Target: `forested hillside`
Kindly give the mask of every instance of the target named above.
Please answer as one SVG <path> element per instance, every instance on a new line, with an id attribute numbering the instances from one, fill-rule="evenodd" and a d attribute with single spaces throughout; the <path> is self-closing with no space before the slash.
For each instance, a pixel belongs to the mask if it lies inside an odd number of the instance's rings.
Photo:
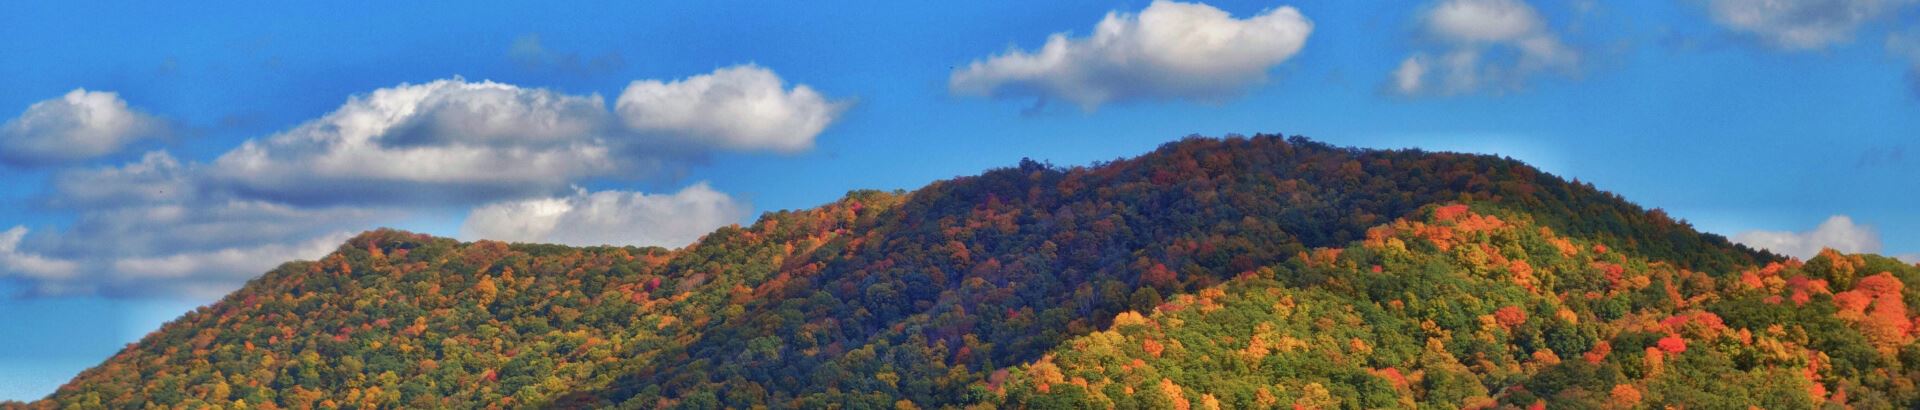
<path id="1" fill-rule="evenodd" d="M 1743 403 L 1914 403 L 1912 321 L 1903 308 L 1915 298 L 1913 268 L 1882 257 L 1833 255 L 1798 264 L 1730 243 L 1586 184 L 1570 182 L 1512 160 L 1479 155 L 1339 148 L 1294 136 L 1181 140 L 1137 158 L 1066 169 L 1032 161 L 903 193 L 858 192 L 817 209 L 768 213 L 750 227 L 722 228 L 683 250 L 469 243 L 392 231 L 365 233 L 320 261 L 288 263 L 215 304 L 171 323 L 34 405 L 325 408 L 438 407 L 938 407 L 995 404 L 1038 407 L 1057 400 L 1091 400 L 1098 407 L 1188 403 L 1346 405 L 1596 403 L 1637 395 L 1633 403 L 1690 403 L 1716 397 Z M 1689 386 L 1684 377 L 1728 370 L 1805 389 L 1716 391 L 1743 386 Z"/>
<path id="2" fill-rule="evenodd" d="M 758 225 L 786 227 L 751 231 L 729 228 L 713 233 L 702 245 L 675 252 L 658 248 L 574 247 L 486 242 L 467 243 L 390 230 L 363 233 L 320 261 L 287 263 L 213 305 L 189 313 L 78 377 L 41 404 L 58 407 L 137 407 L 149 403 L 189 408 L 218 406 L 284 408 L 470 407 L 480 403 L 520 408 L 544 403 L 553 395 L 609 380 L 619 370 L 652 360 L 662 349 L 687 343 L 719 307 L 751 297 L 744 283 L 760 282 L 799 247 L 815 246 L 845 231 L 848 219 L 860 214 L 858 197 L 887 198 L 871 193 L 809 211 L 768 214 Z"/>
<path id="3" fill-rule="evenodd" d="M 1163 303 L 1146 312 L 1121 312 L 1108 330 L 1070 339 L 1039 359 L 991 378 L 989 401 L 1013 408 L 1484 408 L 1488 407 L 1605 408 L 1740 408 L 1799 409 L 1844 404 L 1859 408 L 1909 408 L 1920 398 L 1920 347 L 1908 304 L 1920 302 L 1920 269 L 1883 257 L 1827 252 L 1808 262 L 1773 263 L 1718 277 L 1565 237 L 1510 214 L 1483 215 L 1456 204 L 1369 231 L 1366 240 L 1343 248 L 1326 248 Z"/>
<path id="4" fill-rule="evenodd" d="M 599 391 L 569 396 L 561 404 L 586 406 L 629 402 L 666 403 L 681 399 L 741 406 L 757 403 L 821 406 L 890 405 L 901 397 L 924 406 L 977 402 L 973 387 L 995 369 L 1032 360 L 1065 339 L 1105 328 L 1115 313 L 1152 307 L 1165 297 L 1208 287 L 1234 276 L 1295 257 L 1313 247 L 1338 246 L 1363 238 L 1367 229 L 1436 202 L 1481 201 L 1522 209 L 1554 229 L 1685 266 L 1724 271 L 1770 259 L 1586 185 L 1571 183 L 1512 160 L 1476 155 L 1339 148 L 1301 138 L 1187 139 L 1140 157 L 1065 170 L 1034 163 L 933 184 L 908 195 L 901 204 L 855 227 L 856 233 L 806 256 L 814 264 L 756 288 L 768 296 L 746 299 L 739 317 L 716 321 L 693 343 L 661 353 L 663 358 Z"/>

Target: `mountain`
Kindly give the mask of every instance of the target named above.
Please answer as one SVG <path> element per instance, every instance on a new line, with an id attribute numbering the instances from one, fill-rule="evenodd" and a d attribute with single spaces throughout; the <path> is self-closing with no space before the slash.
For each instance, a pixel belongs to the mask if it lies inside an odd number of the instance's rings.
<path id="1" fill-rule="evenodd" d="M 1912 406 L 1920 354 L 1904 304 L 1920 302 L 1914 267 L 1876 256 L 1828 254 L 1803 263 L 1742 247 L 1583 183 L 1567 181 L 1510 159 L 1468 154 L 1341 148 L 1298 137 L 1186 138 L 1139 157 L 1067 169 L 1031 161 L 906 192 L 859 191 L 816 209 L 768 213 L 751 226 L 723 228 L 682 249 L 470 243 L 387 230 L 365 233 L 319 261 L 287 263 L 214 304 L 183 316 L 75 379 L 36 407 L 130 407 L 148 403 L 189 407 L 688 407 L 844 408 L 1074 405 L 1137 407 L 1301 404 L 1311 406 L 1494 405 L 1662 403 L 1849 403 Z M 1765 385 L 1699 385 L 1709 373 L 1735 371 Z"/>

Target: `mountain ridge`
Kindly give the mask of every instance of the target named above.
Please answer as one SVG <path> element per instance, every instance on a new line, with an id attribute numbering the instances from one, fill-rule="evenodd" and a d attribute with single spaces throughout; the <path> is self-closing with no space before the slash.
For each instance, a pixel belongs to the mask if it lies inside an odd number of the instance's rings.
<path id="1" fill-rule="evenodd" d="M 875 231 L 906 233 L 905 248 L 873 252 L 908 257 L 884 259 L 880 265 L 824 269 L 828 278 L 853 269 L 842 282 L 826 286 L 833 301 L 854 301 L 824 308 L 842 315 L 877 312 L 881 320 L 861 323 L 890 323 L 889 307 L 918 304 L 939 305 L 948 299 L 941 289 L 962 288 L 958 277 L 941 282 L 923 272 L 989 262 L 1004 264 L 989 281 L 996 287 L 1020 288 L 1012 303 L 995 302 L 992 294 L 981 295 L 948 312 L 959 317 L 982 310 L 1035 310 L 1039 324 L 1005 329 L 975 327 L 963 333 L 982 339 L 971 351 L 991 357 L 972 364 L 974 370 L 1031 358 L 1062 335 L 1090 332 L 1120 307 L 1112 303 L 1050 317 L 1043 314 L 1057 304 L 1023 302 L 1076 291 L 1071 284 L 1116 278 L 1122 293 L 1097 299 L 1131 299 L 1146 271 L 1174 271 L 1153 288 L 1164 295 L 1196 289 L 1246 270 L 1308 250 L 1360 238 L 1368 227 L 1437 200 L 1487 199 L 1561 204 L 1557 215 L 1538 205 L 1528 205 L 1561 221 L 1570 221 L 1574 204 L 1597 208 L 1600 213 L 1647 215 L 1637 223 L 1589 227 L 1583 230 L 1672 240 L 1621 240 L 1609 242 L 1626 249 L 1646 245 L 1662 254 L 1684 254 L 1679 249 L 1721 247 L 1731 253 L 1743 250 L 1711 235 L 1695 233 L 1658 212 L 1650 212 L 1588 186 L 1565 183 L 1513 160 L 1477 155 L 1339 148 L 1299 137 L 1257 136 L 1250 138 L 1188 139 L 1168 144 L 1150 154 L 1082 168 L 1057 169 L 1034 162 L 935 183 L 915 192 L 895 215 L 896 226 Z M 741 377 L 759 384 L 780 384 L 791 390 L 832 384 L 831 380 L 777 382 L 778 375 L 809 374 L 822 365 L 788 355 L 770 362 L 730 365 L 704 383 L 685 381 L 686 367 L 676 367 L 674 373 L 656 372 L 628 388 L 617 380 L 607 401 L 622 402 L 647 389 L 699 391 L 721 390 L 720 380 Z M 688 360 L 746 350 L 745 340 L 774 336 L 773 330 L 724 327 L 706 332 Z M 866 344 L 882 332 L 881 346 L 913 342 L 913 336 L 881 327 L 847 328 L 823 314 L 806 320 L 848 336 L 844 342 Z M 1113 226 L 1111 237 L 1060 239 L 1047 218 L 1036 213 L 1081 220 L 1105 219 L 1081 223 L 1098 234 Z M 1048 254 L 1045 244 L 1053 242 L 1065 254 L 1077 247 L 1091 255 L 1074 262 L 1042 261 L 1015 265 L 1018 255 Z M 939 225 L 949 219 L 999 222 L 996 228 L 979 230 L 989 237 L 946 234 L 960 224 Z M 970 256 L 905 268 L 892 264 L 940 257 L 956 237 Z M 1185 264 L 1111 249 L 1163 251 L 1176 247 L 1192 247 Z M 1216 224 L 1242 222 L 1243 214 L 1278 221 L 1248 228 Z M 960 397 L 922 397 L 934 403 L 965 401 Z M 1551 181 L 1547 196 L 1527 183 Z M 947 336 L 949 351 L 966 342 L 959 336 Z M 927 281 L 935 284 L 918 296 L 910 288 Z M 1199 246 L 1223 235 L 1226 240 L 1208 250 Z M 1708 256 L 1686 265 L 1723 263 Z M 1577 233 L 1582 225 L 1550 224 Z M 1075 274 L 1075 266 L 1106 269 Z M 873 275 L 886 283 L 874 293 Z M 982 253 L 1010 256 L 1004 260 L 978 256 Z M 1026 240 L 1002 241 L 995 233 Z M 996 205 L 1016 211 L 1011 215 L 995 210 Z M 847 259 L 881 259 L 876 254 Z"/>
<path id="2" fill-rule="evenodd" d="M 911 192 L 858 191 L 814 209 L 768 212 L 752 225 L 721 228 L 686 248 L 587 247 L 455 241 L 387 230 L 361 234 L 321 261 L 288 263 L 213 306 L 191 313 L 80 376 L 42 403 L 131 400 L 173 403 L 249 400 L 256 404 L 457 406 L 461 403 L 490 403 L 506 407 L 889 406 L 899 402 L 934 407 L 993 401 L 992 375 L 1034 360 L 1064 342 L 1106 329 L 1119 312 L 1150 311 L 1166 298 L 1203 291 L 1264 267 L 1312 258 L 1310 252 L 1366 239 L 1371 230 L 1442 203 L 1496 203 L 1556 232 L 1689 269 L 1723 275 L 1781 260 L 1776 256 L 1744 248 L 1585 184 L 1567 182 L 1513 160 L 1481 155 L 1339 148 L 1299 137 L 1186 138 L 1139 157 L 1067 169 L 1035 162 L 938 182 Z M 354 359 L 338 366 L 307 359 L 308 353 Z"/>

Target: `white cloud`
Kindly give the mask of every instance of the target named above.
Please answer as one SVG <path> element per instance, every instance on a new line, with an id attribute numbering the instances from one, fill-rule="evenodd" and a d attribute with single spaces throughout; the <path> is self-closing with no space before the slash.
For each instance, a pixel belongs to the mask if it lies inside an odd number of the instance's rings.
<path id="1" fill-rule="evenodd" d="M 1389 77 L 1388 91 L 1403 95 L 1457 95 L 1489 90 L 1521 89 L 1529 78 L 1541 73 L 1576 74 L 1582 57 L 1581 52 L 1567 45 L 1549 29 L 1545 19 L 1531 6 L 1521 0 L 1445 0 L 1426 9 L 1419 16 L 1423 41 L 1432 47 L 1409 55 Z"/>
<path id="2" fill-rule="evenodd" d="M 116 93 L 76 89 L 61 97 L 32 104 L 24 113 L 0 126 L 0 162 L 17 166 L 34 166 L 63 164 L 102 156 L 118 152 L 127 145 L 142 139 L 156 137 L 166 130 L 163 122 L 146 114 L 130 109 Z"/>
<path id="3" fill-rule="evenodd" d="M 1542 19 L 1532 7 L 1518 1 L 1450 1 L 1439 4 L 1428 10 L 1425 16 L 1425 28 L 1432 35 L 1458 42 L 1471 42 L 1492 43 L 1513 41 L 1535 36 L 1545 29 Z"/>
<path id="4" fill-rule="evenodd" d="M 714 72 L 669 82 L 646 80 L 632 82 L 618 98 L 616 109 L 624 124 L 635 131 L 702 146 L 739 150 L 766 150 L 790 153 L 811 149 L 816 138 L 850 103 L 830 101 L 807 85 L 797 85 L 788 90 L 778 75 L 765 68 L 750 64 L 719 69 Z"/>
<path id="5" fill-rule="evenodd" d="M 1713 21 L 1729 30 L 1753 37 L 1771 46 L 1786 50 L 1814 50 L 1849 41 L 1861 27 L 1871 22 L 1896 15 L 1902 8 L 1915 4 L 1915 0 L 1706 0 L 1706 7 Z"/>
<path id="6" fill-rule="evenodd" d="M 745 217 L 749 206 L 701 182 L 673 194 L 652 194 L 618 191 L 587 192 L 581 189 L 571 196 L 503 202 L 479 207 L 471 212 L 461 227 L 462 236 L 475 239 L 491 239 L 521 242 L 542 242 L 584 246 L 597 245 L 684 246 L 717 228 L 735 223 Z"/>
<path id="7" fill-rule="evenodd" d="M 28 231 L 25 227 L 16 226 L 0 233 L 0 268 L 0 273 L 13 272 L 32 279 L 54 280 L 72 277 L 78 268 L 74 262 L 50 258 L 36 254 L 23 252 L 17 248 Z"/>
<path id="8" fill-rule="evenodd" d="M 1409 58 L 1402 61 L 1401 65 L 1393 73 L 1393 82 L 1395 89 L 1403 93 L 1419 92 L 1425 85 L 1424 79 L 1428 70 L 1426 60 L 1415 58 Z"/>
<path id="9" fill-rule="evenodd" d="M 1835 215 L 1830 217 L 1813 230 L 1802 232 L 1753 230 L 1741 233 L 1732 238 L 1735 242 L 1789 256 L 1805 259 L 1811 258 L 1819 253 L 1822 249 L 1831 248 L 1844 253 L 1874 253 L 1880 251 L 1882 245 L 1878 234 L 1872 227 L 1855 223 L 1850 217 L 1843 215 Z"/>
<path id="10" fill-rule="evenodd" d="M 1090 37 L 1071 38 L 1065 33 L 1053 34 L 1037 52 L 1014 49 L 953 71 L 948 87 L 953 94 L 988 97 L 1037 98 L 1042 104 L 1051 99 L 1066 100 L 1090 111 L 1109 101 L 1182 99 L 1217 102 L 1237 95 L 1267 80 L 1269 70 L 1300 52 L 1313 29 L 1313 23 L 1293 7 L 1272 8 L 1249 18 L 1237 19 L 1226 12 L 1204 4 L 1156 1 L 1136 15 L 1112 11 L 1096 25 Z"/>

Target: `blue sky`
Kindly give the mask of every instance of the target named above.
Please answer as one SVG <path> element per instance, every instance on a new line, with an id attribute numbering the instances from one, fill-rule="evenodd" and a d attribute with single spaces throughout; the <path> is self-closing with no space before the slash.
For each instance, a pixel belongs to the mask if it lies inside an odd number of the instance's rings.
<path id="1" fill-rule="evenodd" d="M 679 246 L 714 225 L 748 221 L 763 211 L 815 206 L 853 189 L 905 189 L 1030 158 L 1080 165 L 1139 154 L 1184 135 L 1295 133 L 1342 145 L 1472 151 L 1509 155 L 1665 210 L 1706 230 L 1798 255 L 1824 246 L 1897 255 L 1920 254 L 1920 53 L 1920 3 L 1904 0 L 1753 1 L 1452 0 L 1392 3 L 1299 0 L 1288 2 L 1016 2 L 957 5 L 727 2 L 610 3 L 565 10 L 529 4 L 206 4 L 6 3 L 0 14 L 0 107 L 0 280 L 0 399 L 34 399 L 174 316 L 230 290 L 280 258 L 317 256 L 353 232 L 384 225 L 461 238 Z M 1201 31 L 1226 34 L 1214 43 L 1163 43 Z M 383 114 L 392 121 L 358 134 L 355 127 Z"/>

